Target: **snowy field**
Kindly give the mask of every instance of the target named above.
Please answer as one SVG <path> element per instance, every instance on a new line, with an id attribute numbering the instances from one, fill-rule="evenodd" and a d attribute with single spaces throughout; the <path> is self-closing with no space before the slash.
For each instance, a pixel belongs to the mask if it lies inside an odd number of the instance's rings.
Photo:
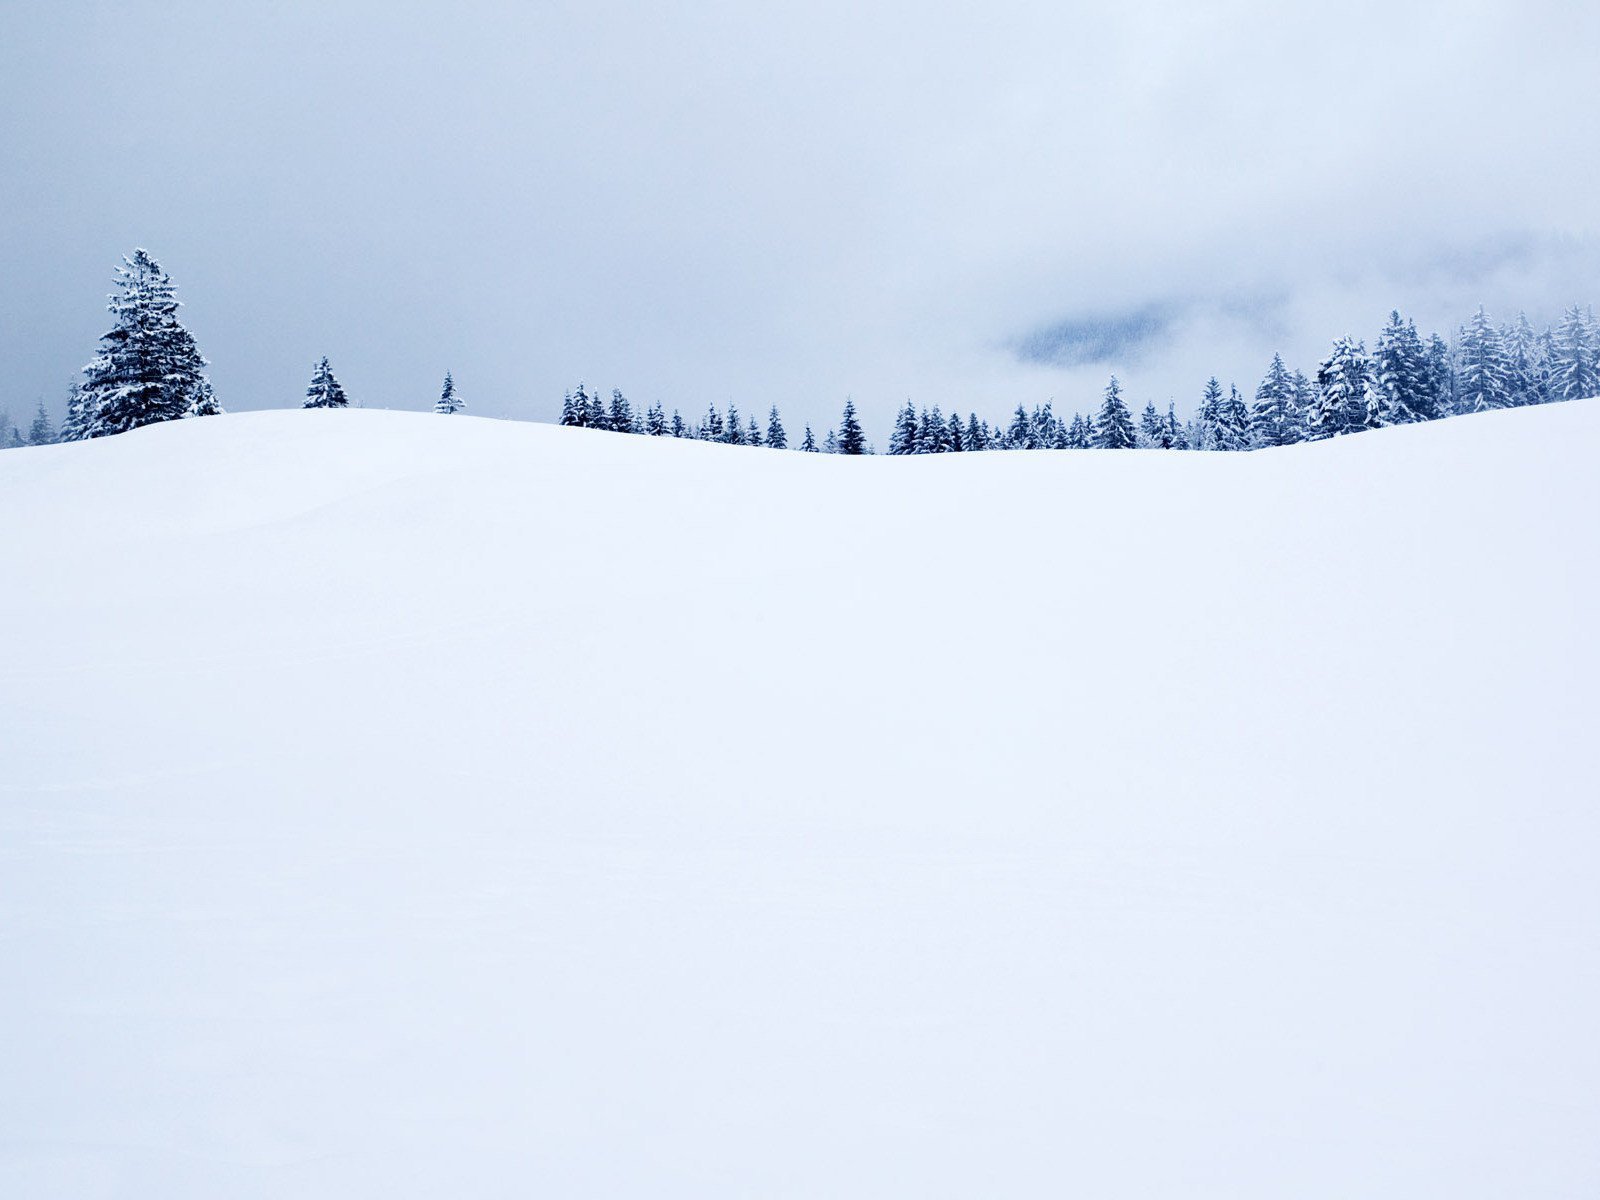
<path id="1" fill-rule="evenodd" d="M 1072 452 L 849 460 L 413 413 L 293 411 L 204 418 L 0 459 L 0 1197 L 189 1200 L 536 1197 L 1590 1198 L 1600 1194 L 1600 546 L 1600 400 L 1476 416 L 1252 455 Z"/>

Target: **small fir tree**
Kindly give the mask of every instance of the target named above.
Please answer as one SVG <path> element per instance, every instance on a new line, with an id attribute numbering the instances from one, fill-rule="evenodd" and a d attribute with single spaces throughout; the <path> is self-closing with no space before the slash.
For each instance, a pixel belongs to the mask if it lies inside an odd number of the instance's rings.
<path id="1" fill-rule="evenodd" d="M 441 414 L 453 414 L 464 408 L 464 402 L 459 395 L 454 384 L 452 374 L 447 371 L 439 398 L 435 405 L 434 412 Z"/>
<path id="2" fill-rule="evenodd" d="M 1100 449 L 1127 449 L 1136 447 L 1136 437 L 1132 417 L 1121 397 L 1120 383 L 1113 375 L 1105 391 L 1103 401 L 1094 423 L 1094 446 Z"/>
<path id="3" fill-rule="evenodd" d="M 324 356 L 316 366 L 311 383 L 307 390 L 303 408 L 344 408 L 348 406 L 348 400 L 341 386 L 331 371 L 328 358 Z"/>

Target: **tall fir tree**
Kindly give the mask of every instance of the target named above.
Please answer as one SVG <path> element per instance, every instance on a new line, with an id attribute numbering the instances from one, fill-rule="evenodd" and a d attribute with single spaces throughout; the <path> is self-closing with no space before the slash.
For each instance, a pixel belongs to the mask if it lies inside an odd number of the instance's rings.
<path id="1" fill-rule="evenodd" d="M 808 422 L 804 427 L 803 439 L 800 448 L 801 452 L 812 453 L 818 453 L 818 447 L 811 427 Z"/>
<path id="2" fill-rule="evenodd" d="M 1514 406 L 1542 404 L 1548 401 L 1547 384 L 1548 374 L 1544 356 L 1544 344 L 1524 313 L 1519 313 L 1516 322 L 1504 329 L 1501 334 L 1506 348 L 1510 382 L 1511 402 Z"/>
<path id="3" fill-rule="evenodd" d="M 1591 322 L 1577 305 L 1566 312 L 1554 338 L 1555 354 L 1550 377 L 1550 391 L 1553 399 L 1562 400 L 1586 399 L 1600 394 L 1600 366 L 1597 362 L 1600 352 Z"/>
<path id="4" fill-rule="evenodd" d="M 1457 378 L 1456 385 L 1458 405 L 1461 412 L 1479 412 L 1509 407 L 1512 401 L 1511 371 L 1500 332 L 1486 316 L 1481 305 L 1471 320 L 1462 328 L 1457 350 Z"/>
<path id="5" fill-rule="evenodd" d="M 888 445 L 889 455 L 903 456 L 917 453 L 919 448 L 920 429 L 918 415 L 909 397 L 905 405 L 898 411 Z"/>
<path id="6" fill-rule="evenodd" d="M 1251 412 L 1250 429 L 1252 444 L 1261 447 L 1277 447 L 1291 444 L 1299 440 L 1298 422 L 1295 407 L 1294 380 L 1284 363 L 1280 353 L 1275 353 L 1266 375 L 1257 389 Z"/>
<path id="7" fill-rule="evenodd" d="M 1139 418 L 1139 445 L 1151 448 L 1160 448 L 1164 429 L 1164 421 L 1152 401 L 1148 401 Z"/>
<path id="8" fill-rule="evenodd" d="M 311 383 L 307 390 L 303 408 L 348 408 L 348 400 L 341 386 L 331 371 L 328 358 L 324 356 L 316 366 Z"/>
<path id="9" fill-rule="evenodd" d="M 54 443 L 57 439 L 50 417 L 42 399 L 38 405 L 35 416 L 31 424 L 28 437 L 29 445 L 40 446 Z"/>
<path id="10" fill-rule="evenodd" d="M 743 430 L 736 405 L 731 400 L 727 416 L 722 440 L 731 445 L 742 445 L 744 441 Z"/>
<path id="11" fill-rule="evenodd" d="M 1456 411 L 1456 377 L 1454 355 L 1443 337 L 1434 332 L 1426 344 L 1426 354 L 1425 419 L 1437 419 L 1450 415 Z"/>
<path id="12" fill-rule="evenodd" d="M 744 439 L 745 444 L 754 447 L 759 447 L 763 445 L 762 435 L 755 419 L 752 414 L 748 419 Z"/>
<path id="13" fill-rule="evenodd" d="M 1136 437 L 1132 417 L 1121 396 L 1120 385 L 1116 377 L 1112 376 L 1104 394 L 1103 401 L 1094 423 L 1094 446 L 1100 449 L 1129 449 L 1136 447 Z"/>
<path id="14" fill-rule="evenodd" d="M 1313 439 L 1322 439 L 1357 431 L 1366 427 L 1371 366 L 1362 341 L 1353 337 L 1345 337 L 1336 341 L 1330 354 L 1319 366 L 1316 390 L 1307 413 L 1308 436 Z"/>
<path id="15" fill-rule="evenodd" d="M 1223 393 L 1219 380 L 1214 376 L 1206 381 L 1200 405 L 1195 416 L 1196 434 L 1194 441 L 1194 449 L 1212 451 L 1223 449 L 1225 440 L 1222 429 L 1222 415 Z"/>
<path id="16" fill-rule="evenodd" d="M 857 416 L 853 400 L 847 397 L 841 420 L 837 443 L 837 453 L 844 455 L 864 455 L 867 450 L 865 436 Z"/>
<path id="17" fill-rule="evenodd" d="M 771 448 L 781 450 L 788 449 L 787 435 L 781 420 L 778 408 L 774 405 L 770 410 L 766 438 L 766 444 Z"/>
<path id="18" fill-rule="evenodd" d="M 612 431 L 631 434 L 639 432 L 635 413 L 630 402 L 626 398 L 620 389 L 613 389 L 607 421 L 607 425 Z"/>
<path id="19" fill-rule="evenodd" d="M 112 435 L 153 423 L 221 412 L 204 372 L 205 362 L 188 331 L 179 322 L 173 282 L 148 253 L 139 248 L 118 267 L 117 290 L 110 298 L 109 309 L 114 318 L 113 328 L 103 337 L 99 354 L 84 368 L 80 397 L 82 420 L 73 429 L 86 439 Z"/>
<path id="20" fill-rule="evenodd" d="M 1251 448 L 1250 416 L 1248 407 L 1236 386 L 1230 385 L 1228 396 L 1219 403 L 1216 436 L 1219 449 L 1229 451 L 1243 451 Z"/>
<path id="21" fill-rule="evenodd" d="M 658 400 L 652 403 L 647 410 L 645 421 L 645 433 L 649 436 L 656 437 L 667 436 L 669 428 L 662 403 Z"/>
<path id="22" fill-rule="evenodd" d="M 462 410 L 465 406 L 455 387 L 451 373 L 447 371 L 439 398 L 434 407 L 435 414 L 452 414 Z"/>
<path id="23" fill-rule="evenodd" d="M 1175 402 L 1169 401 L 1169 408 L 1164 420 L 1164 428 L 1161 441 L 1161 449 L 1187 450 L 1191 448 L 1183 428 L 1175 414 Z"/>
<path id="24" fill-rule="evenodd" d="M 946 427 L 946 441 L 950 452 L 963 452 L 967 450 L 963 426 L 958 414 L 953 412 L 949 418 Z"/>
<path id="25" fill-rule="evenodd" d="M 1374 347 L 1366 426 L 1370 428 L 1410 423 L 1425 419 L 1428 408 L 1428 372 L 1426 352 L 1413 323 L 1403 320 L 1398 310 L 1393 310 Z"/>

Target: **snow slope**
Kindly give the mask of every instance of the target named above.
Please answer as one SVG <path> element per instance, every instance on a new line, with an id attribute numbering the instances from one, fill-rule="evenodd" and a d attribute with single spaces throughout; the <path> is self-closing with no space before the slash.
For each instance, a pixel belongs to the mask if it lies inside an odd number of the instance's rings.
<path id="1" fill-rule="evenodd" d="M 20 1198 L 683 1197 L 1591 1197 L 1600 1193 L 1600 771 L 1597 767 L 1600 401 L 1479 416 L 1248 456 L 1048 452 L 858 461 L 378 411 L 251 413 L 0 457 L 0 1195 Z"/>

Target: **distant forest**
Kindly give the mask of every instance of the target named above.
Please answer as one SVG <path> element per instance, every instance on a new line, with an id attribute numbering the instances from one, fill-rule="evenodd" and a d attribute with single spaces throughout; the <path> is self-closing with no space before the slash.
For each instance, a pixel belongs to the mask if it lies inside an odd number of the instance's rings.
<path id="1" fill-rule="evenodd" d="M 1370 348 L 1355 336 L 1340 337 L 1310 376 L 1275 355 L 1251 398 L 1210 378 L 1190 419 L 1180 421 L 1171 402 L 1163 413 L 1150 402 L 1135 416 L 1114 375 L 1091 411 L 1057 415 L 1049 402 L 1030 411 L 1020 404 L 1004 423 L 906 404 L 897 414 L 885 448 L 889 455 L 1040 449 L 1135 449 L 1239 451 L 1273 447 L 1473 412 L 1600 396 L 1600 330 L 1592 308 L 1574 305 L 1554 328 L 1535 329 L 1524 315 L 1506 326 L 1493 323 L 1481 307 L 1448 341 L 1436 332 L 1424 339 L 1411 321 L 1394 311 Z M 120 265 L 110 304 L 114 325 L 70 392 L 66 420 L 56 429 L 42 401 L 26 430 L 0 409 L 0 448 L 102 437 L 161 421 L 220 413 L 198 347 L 178 319 L 174 283 L 146 251 L 138 249 Z M 607 398 L 581 384 L 564 398 L 559 424 L 623 433 L 842 455 L 876 454 L 849 399 L 838 424 L 818 438 L 810 424 L 793 440 L 775 406 L 762 424 L 731 405 L 689 419 L 656 403 L 638 410 L 619 389 Z M 351 402 L 324 357 L 316 366 L 301 407 L 344 408 Z M 448 372 L 433 411 L 449 415 L 466 407 Z"/>

